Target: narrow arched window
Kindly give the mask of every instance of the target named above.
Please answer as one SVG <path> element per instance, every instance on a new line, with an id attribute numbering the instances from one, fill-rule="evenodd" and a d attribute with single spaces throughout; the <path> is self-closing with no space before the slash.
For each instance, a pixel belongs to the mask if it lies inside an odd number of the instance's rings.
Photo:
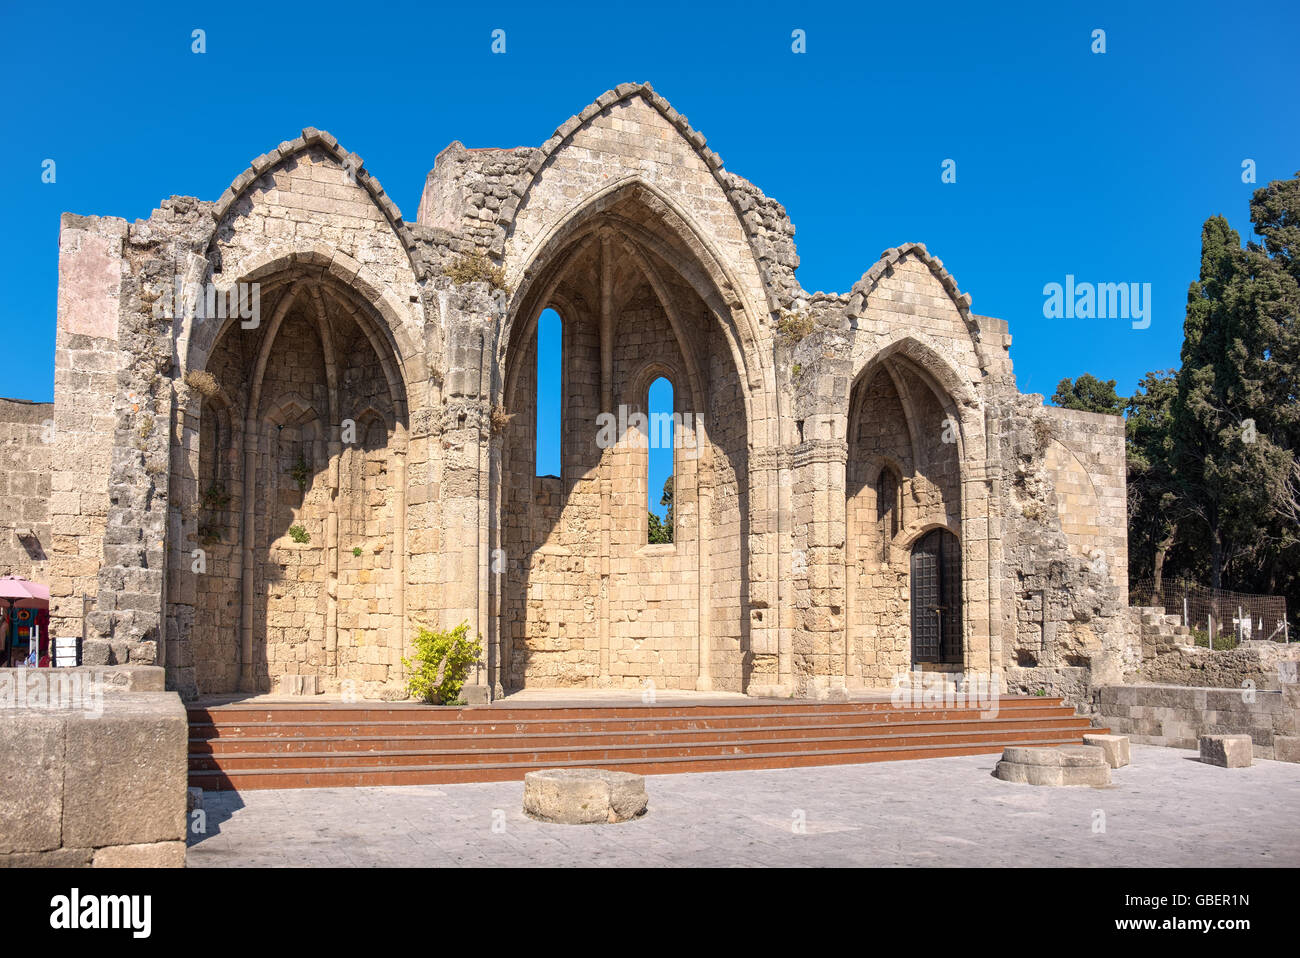
<path id="1" fill-rule="evenodd" d="M 536 394 L 535 413 L 536 419 L 535 452 L 536 476 L 561 476 L 562 416 L 562 393 L 563 327 L 561 318 L 555 310 L 548 308 L 543 311 L 538 320 L 536 338 Z"/>
<path id="2" fill-rule="evenodd" d="M 647 544 L 665 544 L 674 542 L 675 524 L 674 497 L 674 450 L 676 435 L 674 416 L 674 394 L 672 382 L 662 376 L 650 384 L 646 399 L 648 439 L 647 474 Z"/>

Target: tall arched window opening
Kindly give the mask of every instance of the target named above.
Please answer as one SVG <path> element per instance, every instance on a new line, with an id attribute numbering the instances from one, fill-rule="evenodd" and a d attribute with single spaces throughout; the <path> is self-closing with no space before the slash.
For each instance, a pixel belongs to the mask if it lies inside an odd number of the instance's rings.
<path id="1" fill-rule="evenodd" d="M 647 544 L 665 544 L 674 542 L 675 523 L 674 504 L 674 450 L 676 435 L 674 417 L 674 393 L 672 383 L 662 376 L 650 384 L 646 404 L 648 424 L 647 489 Z"/>
<path id="2" fill-rule="evenodd" d="M 563 326 L 561 318 L 552 308 L 543 310 L 538 320 L 536 338 L 536 432 L 535 436 L 536 462 L 536 476 L 561 476 L 563 351 Z"/>

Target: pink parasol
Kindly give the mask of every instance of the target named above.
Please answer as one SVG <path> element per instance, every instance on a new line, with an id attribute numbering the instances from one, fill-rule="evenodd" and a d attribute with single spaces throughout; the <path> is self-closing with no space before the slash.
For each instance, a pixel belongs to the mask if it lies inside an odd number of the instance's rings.
<path id="1" fill-rule="evenodd" d="M 32 596 L 27 599 L 20 599 L 14 604 L 18 607 L 23 608 L 48 609 L 50 602 L 50 590 L 48 586 L 40 583 L 28 581 L 24 584 Z"/>
<path id="2" fill-rule="evenodd" d="M 0 578 L 0 599 L 7 599 L 13 602 L 37 597 L 30 587 L 36 584 L 20 577 L 9 575 Z M 48 602 L 48 589 L 45 589 L 45 596 Z"/>

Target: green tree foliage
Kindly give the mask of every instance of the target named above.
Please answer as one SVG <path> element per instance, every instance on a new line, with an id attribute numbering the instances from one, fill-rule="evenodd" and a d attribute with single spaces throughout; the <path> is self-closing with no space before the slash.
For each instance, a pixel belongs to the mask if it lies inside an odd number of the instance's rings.
<path id="1" fill-rule="evenodd" d="M 1293 622 L 1300 611 L 1300 351 L 1300 172 L 1293 179 L 1273 182 L 1255 192 L 1249 207 L 1256 239 L 1244 245 L 1223 216 L 1210 217 L 1203 225 L 1199 276 L 1189 287 L 1180 369 L 1149 372 L 1123 406 L 1127 419 L 1130 573 L 1133 580 L 1177 576 L 1232 590 L 1286 596 Z M 1053 399 L 1058 405 L 1109 412 L 1114 385 L 1085 374 L 1073 382 L 1063 379 Z"/>
<path id="2" fill-rule="evenodd" d="M 1051 401 L 1061 407 L 1120 416 L 1125 407 L 1125 399 L 1116 393 L 1116 380 L 1102 381 L 1085 372 L 1072 382 L 1068 377 L 1061 380 Z"/>
<path id="3" fill-rule="evenodd" d="M 1300 303 L 1294 258 L 1294 217 L 1300 210 L 1300 180 L 1273 183 L 1257 192 L 1251 204 L 1252 223 L 1265 244 L 1251 242 L 1244 248 L 1223 217 L 1212 217 L 1203 225 L 1201 277 L 1190 286 L 1177 391 L 1172 408 L 1172 473 L 1186 532 L 1196 543 L 1192 560 L 1205 571 L 1213 588 L 1228 582 L 1257 589 L 1278 588 L 1280 577 L 1295 578 L 1297 538 L 1294 520 L 1284 521 L 1295 511 L 1296 471 L 1296 314 Z"/>
<path id="4" fill-rule="evenodd" d="M 418 629 L 414 643 L 415 659 L 402 658 L 403 665 L 408 671 L 408 691 L 414 697 L 423 701 L 450 705 L 457 701 L 467 678 L 469 669 L 479 658 L 482 652 L 481 639 L 468 640 L 468 622 L 463 622 L 453 630 L 435 632 L 425 628 Z"/>
<path id="5" fill-rule="evenodd" d="M 1137 392 L 1127 401 L 1126 414 L 1127 479 L 1130 577 L 1134 580 L 1156 579 L 1158 586 L 1162 576 L 1165 559 L 1173 545 L 1178 518 L 1171 463 L 1172 439 L 1172 405 L 1177 392 L 1176 370 L 1150 372 L 1140 380 Z M 1134 596 L 1135 601 L 1147 601 L 1146 597 Z"/>
<path id="6" fill-rule="evenodd" d="M 648 528 L 647 543 L 652 544 L 669 544 L 673 543 L 674 525 L 674 516 L 673 497 L 674 493 L 673 476 L 669 475 L 664 484 L 660 504 L 666 506 L 665 516 L 662 520 L 654 512 L 648 512 Z"/>

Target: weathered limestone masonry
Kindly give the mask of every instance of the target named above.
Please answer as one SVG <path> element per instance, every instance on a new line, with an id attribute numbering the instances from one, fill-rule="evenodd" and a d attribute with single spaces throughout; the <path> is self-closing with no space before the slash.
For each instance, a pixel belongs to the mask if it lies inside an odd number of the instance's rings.
<path id="1" fill-rule="evenodd" d="M 888 250 L 847 294 L 806 293 L 797 281 L 794 230 L 782 206 L 724 167 L 700 134 L 649 85 L 623 84 L 569 119 L 539 148 L 443 150 L 426 180 L 415 224 L 406 222 L 361 159 L 315 128 L 257 158 L 215 203 L 176 196 L 142 222 L 65 216 L 62 234 L 49 558 L 58 632 L 81 629 L 83 595 L 91 600 L 87 662 L 159 663 L 181 694 L 307 687 L 390 699 L 405 694 L 401 660 L 417 627 L 451 628 L 464 621 L 485 638 L 485 654 L 465 694 L 480 700 L 523 686 L 719 689 L 817 697 L 882 686 L 910 668 L 995 673 L 1017 689 L 1047 688 L 1083 698 L 1098 675 L 1117 676 L 1137 665 L 1140 644 L 1127 611 L 1123 425 L 1120 419 L 1064 412 L 1016 391 L 1006 322 L 976 314 L 940 261 L 917 243 Z M 674 450 L 675 526 L 672 545 L 647 544 L 647 392 L 659 376 L 672 382 L 681 446 Z M 560 476 L 537 476 L 537 320 L 548 306 L 563 318 Z M 597 419 L 606 412 L 625 424 L 606 442 Z M 257 309 L 223 308 L 243 290 Z"/>
<path id="2" fill-rule="evenodd" d="M 1292 683 L 1269 689 L 1260 688 L 1249 692 L 1240 687 L 1202 687 L 1150 684 L 1099 687 L 1096 691 L 1098 711 L 1107 726 L 1139 743 L 1190 749 L 1197 748 L 1201 736 L 1211 734 L 1244 734 L 1251 738 L 1255 758 L 1290 760 L 1286 755 L 1278 755 L 1278 739 L 1291 740 L 1300 733 L 1300 685 Z"/>
<path id="3" fill-rule="evenodd" d="M 51 538 L 49 512 L 50 486 L 50 443 L 53 436 L 53 404 L 0 399 L 0 575 L 16 575 L 38 581 L 46 581 Z"/>
<path id="4" fill-rule="evenodd" d="M 158 667 L 114 666 L 51 670 L 0 669 L 0 702 L 6 703 L 0 727 L 0 867 L 183 867 L 185 860 L 188 719 L 177 693 L 164 691 L 164 671 Z"/>

